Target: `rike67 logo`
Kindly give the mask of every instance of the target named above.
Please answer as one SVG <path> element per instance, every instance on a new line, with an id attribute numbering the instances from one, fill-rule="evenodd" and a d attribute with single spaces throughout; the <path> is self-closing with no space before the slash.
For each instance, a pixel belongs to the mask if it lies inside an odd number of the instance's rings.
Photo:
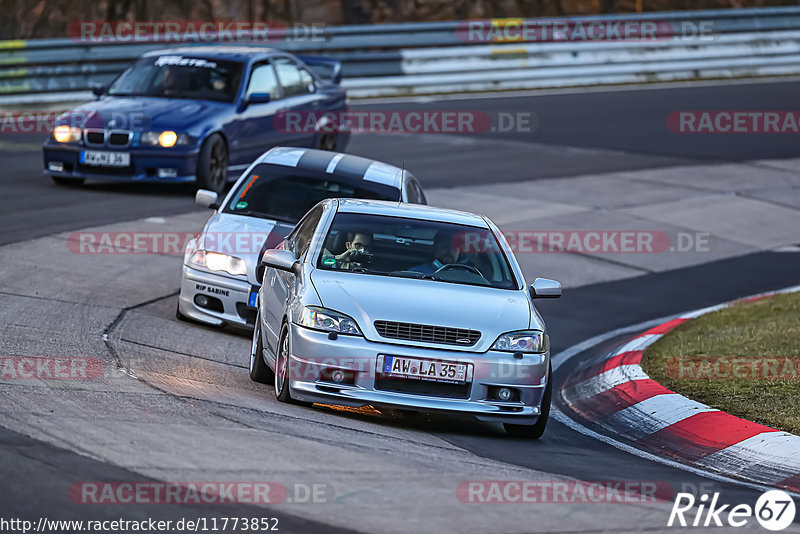
<path id="1" fill-rule="evenodd" d="M 724 526 L 733 527 L 742 527 L 748 525 L 753 516 L 763 528 L 772 531 L 778 531 L 786 529 L 794 520 L 796 512 L 795 504 L 791 496 L 782 490 L 770 490 L 761 495 L 756 502 L 754 508 L 746 504 L 731 505 L 727 504 L 722 505 L 718 503 L 720 494 L 716 492 L 711 496 L 703 493 L 698 500 L 692 493 L 678 493 L 673 504 L 667 526 L 696 527 Z"/>

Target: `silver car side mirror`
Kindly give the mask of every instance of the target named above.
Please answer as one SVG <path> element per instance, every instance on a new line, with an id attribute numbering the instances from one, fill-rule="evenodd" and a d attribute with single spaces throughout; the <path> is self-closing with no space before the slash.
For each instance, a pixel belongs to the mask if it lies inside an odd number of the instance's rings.
<path id="1" fill-rule="evenodd" d="M 531 298 L 537 299 L 546 298 L 558 298 L 562 296 L 562 285 L 557 281 L 544 278 L 536 278 L 530 288 Z"/>
<path id="2" fill-rule="evenodd" d="M 275 268 L 276 269 L 297 274 L 299 270 L 299 266 L 292 252 L 288 250 L 282 250 L 270 249 L 263 252 L 261 261 L 262 266 Z"/>
<path id="3" fill-rule="evenodd" d="M 218 200 L 219 202 L 218 194 L 213 191 L 201 189 L 198 189 L 195 196 L 195 203 L 203 207 L 206 207 L 212 209 L 218 209 L 219 207 Z"/>

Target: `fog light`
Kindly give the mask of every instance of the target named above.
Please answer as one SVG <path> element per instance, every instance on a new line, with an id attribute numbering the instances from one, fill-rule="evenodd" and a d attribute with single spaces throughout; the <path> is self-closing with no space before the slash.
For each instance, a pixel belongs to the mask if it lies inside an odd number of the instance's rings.
<path id="1" fill-rule="evenodd" d="M 177 177 L 177 169 L 171 168 L 157 168 L 157 174 L 159 178 L 173 178 Z"/>
<path id="2" fill-rule="evenodd" d="M 331 380 L 337 383 L 341 383 L 345 380 L 346 374 L 341 370 L 336 369 L 338 370 L 334 370 L 331 374 Z"/>
<path id="3" fill-rule="evenodd" d="M 511 400 L 513 394 L 510 388 L 504 387 L 500 387 L 502 388 L 498 388 L 496 395 L 497 395 L 498 400 L 506 402 Z"/>
<path id="4" fill-rule="evenodd" d="M 214 297 L 208 296 L 201 294 L 196 294 L 193 300 L 198 307 L 221 313 L 224 313 L 224 307 L 222 301 Z"/>
<path id="5" fill-rule="evenodd" d="M 63 172 L 64 166 L 63 162 L 49 162 L 48 164 L 48 168 L 50 171 L 59 172 Z"/>

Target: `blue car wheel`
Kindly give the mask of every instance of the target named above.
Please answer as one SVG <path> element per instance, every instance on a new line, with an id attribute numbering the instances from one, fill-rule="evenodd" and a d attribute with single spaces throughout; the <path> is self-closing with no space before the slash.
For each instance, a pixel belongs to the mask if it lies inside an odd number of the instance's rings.
<path id="1" fill-rule="evenodd" d="M 214 191 L 221 194 L 225 188 L 227 181 L 228 153 L 225 142 L 221 135 L 217 134 L 212 134 L 203 144 L 198 158 L 197 167 L 197 180 L 199 188 Z"/>

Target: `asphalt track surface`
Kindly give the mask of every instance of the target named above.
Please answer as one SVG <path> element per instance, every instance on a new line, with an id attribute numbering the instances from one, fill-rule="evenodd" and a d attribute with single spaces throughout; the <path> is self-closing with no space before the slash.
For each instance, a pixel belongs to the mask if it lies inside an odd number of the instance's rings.
<path id="1" fill-rule="evenodd" d="M 800 157 L 800 143 L 792 136 L 675 136 L 665 126 L 666 117 L 675 110 L 795 110 L 798 82 L 771 82 L 640 90 L 618 90 L 577 94 L 484 98 L 425 103 L 382 103 L 357 107 L 388 109 L 449 109 L 495 111 L 533 111 L 539 118 L 539 128 L 531 133 L 481 133 L 481 143 L 469 142 L 469 155 L 454 145 L 451 153 L 430 150 L 422 136 L 357 136 L 350 147 L 353 152 L 394 163 L 405 163 L 427 188 L 558 177 L 719 161 L 741 161 Z M 798 283 L 800 255 L 765 252 L 679 270 L 567 290 L 563 299 L 538 305 L 551 331 L 554 354 L 595 335 L 640 322 Z M 33 136 L 5 136 L 0 147 L 0 194 L 5 208 L 0 213 L 0 245 L 65 231 L 146 217 L 194 211 L 191 187 L 173 186 L 91 184 L 81 189 L 60 189 L 40 174 L 41 156 Z M 585 480 L 665 481 L 675 489 L 710 488 L 723 493 L 723 502 L 754 504 L 759 492 L 735 484 L 716 481 L 631 455 L 578 433 L 551 419 L 545 438 L 538 442 L 508 439 L 493 429 L 480 426 L 466 433 L 460 423 L 437 420 L 408 423 L 483 457 Z M 3 475 L 2 515 L 24 517 L 77 517 L 88 514 L 101 520 L 97 508 L 90 511 L 67 500 L 66 489 L 79 471 L 84 480 L 129 480 L 133 477 L 120 468 L 0 428 L 0 471 Z M 126 507 L 107 507 L 101 513 L 110 517 L 153 517 L 166 511 Z M 320 531 L 321 525 L 298 517 L 282 515 L 286 532 Z M 498 140 L 518 148 L 518 158 L 497 155 Z M 215 509 L 216 515 L 248 514 L 241 506 L 231 510 Z M 570 366 L 562 366 L 554 383 L 570 371 Z"/>

